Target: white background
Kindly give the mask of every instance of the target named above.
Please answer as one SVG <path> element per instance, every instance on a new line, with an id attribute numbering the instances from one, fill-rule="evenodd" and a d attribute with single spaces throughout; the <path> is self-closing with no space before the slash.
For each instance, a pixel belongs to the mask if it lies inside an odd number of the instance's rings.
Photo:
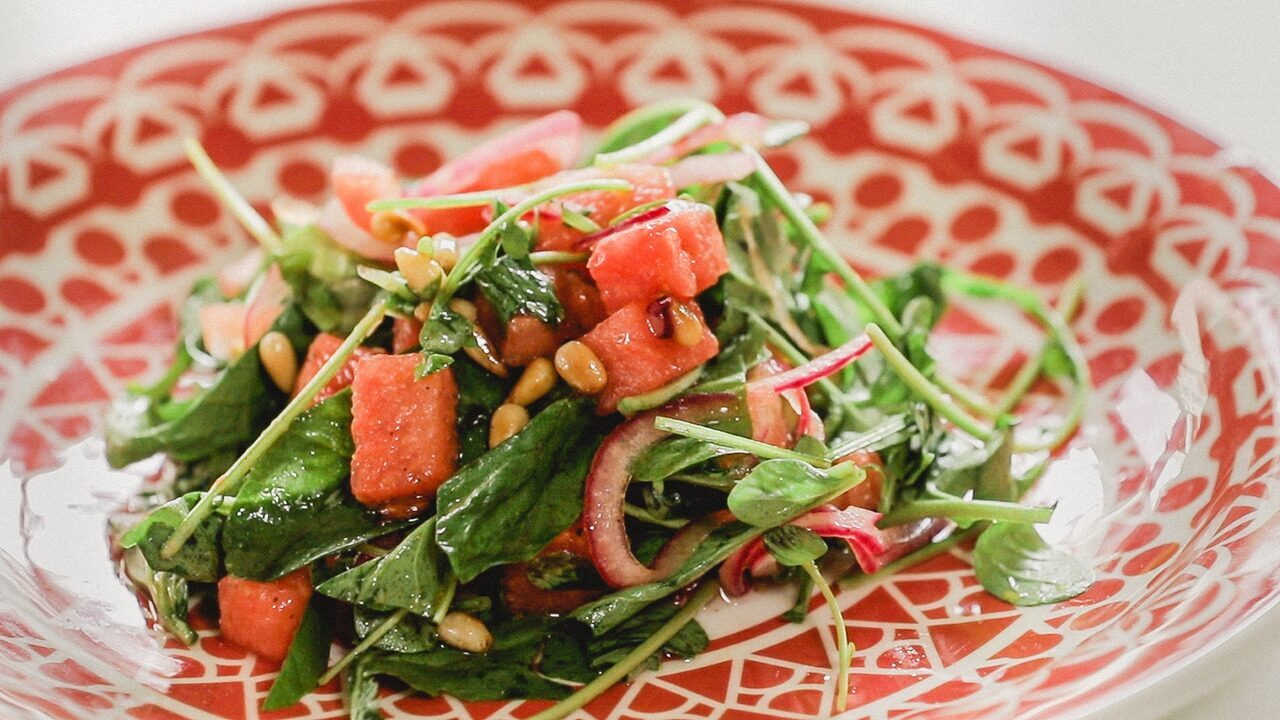
<path id="1" fill-rule="evenodd" d="M 851 5 L 936 26 L 968 38 L 1042 60 L 1114 88 L 1169 113 L 1270 169 L 1280 171 L 1280 4 L 1275 0 L 902 0 L 859 0 Z M 0 87 L 6 87 L 65 65 L 138 43 L 259 15 L 274 9 L 303 4 L 303 0 L 0 0 Z M 1202 669 L 1205 678 L 1228 679 L 1212 696 L 1168 717 L 1183 720 L 1270 720 L 1280 712 L 1280 640 L 1279 636 L 1268 651 L 1254 650 L 1222 659 Z M 1188 682 L 1198 682 L 1194 672 Z"/>

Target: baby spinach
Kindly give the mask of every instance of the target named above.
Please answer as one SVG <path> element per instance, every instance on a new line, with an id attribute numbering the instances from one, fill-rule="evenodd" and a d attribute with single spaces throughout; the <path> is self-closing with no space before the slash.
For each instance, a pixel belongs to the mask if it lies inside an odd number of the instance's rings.
<path id="1" fill-rule="evenodd" d="M 153 510 L 138 523 L 122 535 L 119 542 L 124 549 L 136 548 L 144 555 L 149 566 L 153 571 L 170 572 L 184 579 L 199 582 L 217 582 L 221 559 L 219 541 L 223 531 L 224 517 L 220 512 L 211 513 L 173 556 L 166 559 L 161 552 L 161 548 L 176 528 L 203 496 L 203 492 L 192 492 L 172 500 Z"/>
<path id="2" fill-rule="evenodd" d="M 247 350 L 223 370 L 211 386 L 192 399 L 176 400 L 170 397 L 129 396 L 113 404 L 106 420 L 105 436 L 107 460 L 114 467 L 120 467 L 162 452 L 174 460 L 185 462 L 199 460 L 229 449 L 238 449 L 252 441 L 282 406 L 284 396 L 271 382 L 262 367 L 256 346 Z M 305 321 L 295 306 L 290 305 L 272 327 L 286 334 L 299 352 L 304 350 L 309 339 L 304 330 Z"/>
<path id="3" fill-rule="evenodd" d="M 322 331 L 345 335 L 358 322 L 372 302 L 377 288 L 356 275 L 360 260 L 338 245 L 323 231 L 312 224 L 289 228 L 282 237 L 282 251 L 276 258 L 284 278 L 292 289 L 294 300 L 308 319 Z"/>
<path id="4" fill-rule="evenodd" d="M 375 675 L 366 669 L 367 658 L 361 657 L 351 666 L 346 678 L 348 714 L 349 720 L 383 720 L 383 715 L 379 707 L 379 688 Z"/>
<path id="5" fill-rule="evenodd" d="M 619 625 L 604 635 L 590 639 L 586 648 L 591 667 L 599 673 L 618 662 L 673 618 L 680 609 L 679 605 L 669 602 L 652 605 Z M 692 620 L 665 642 L 660 650 L 652 655 L 632 673 L 657 669 L 665 653 L 687 659 L 693 658 L 705 650 L 709 643 L 709 639 L 705 631 L 696 620 Z"/>
<path id="6" fill-rule="evenodd" d="M 668 596 L 697 579 L 727 558 L 732 552 L 764 532 L 763 528 L 754 527 L 741 522 L 730 522 L 714 531 L 674 573 L 660 581 L 626 588 L 582 606 L 573 612 L 572 616 L 590 627 L 593 633 L 598 636 L 610 631 L 641 612 L 655 601 Z"/>
<path id="7" fill-rule="evenodd" d="M 827 552 L 828 548 L 824 540 L 812 530 L 794 525 L 786 525 L 773 528 L 764 534 L 763 541 L 766 548 L 781 566 L 796 567 L 815 561 Z"/>
<path id="8" fill-rule="evenodd" d="M 461 582 L 469 582 L 486 569 L 499 565 L 528 560 L 574 522 L 582 510 L 583 482 L 600 439 L 592 430 L 595 417 L 589 400 L 558 400 L 536 415 L 521 432 L 459 470 L 438 491 L 439 518 L 436 538 Z"/>
<path id="9" fill-rule="evenodd" d="M 387 555 L 365 563 L 321 583 L 316 589 L 321 593 L 348 603 L 364 606 L 377 611 L 387 611 L 402 608 L 422 616 L 430 616 L 438 606 L 449 584 L 449 569 L 447 561 L 436 542 L 437 518 L 432 518 L 414 529 Z"/>
<path id="10" fill-rule="evenodd" d="M 720 445 L 691 437 L 671 437 L 663 440 L 645 449 L 632 462 L 630 469 L 633 481 L 643 482 L 659 482 L 677 473 L 723 455 L 734 454 L 739 451 Z"/>
<path id="11" fill-rule="evenodd" d="M 1013 605 L 1028 606 L 1057 603 L 1074 597 L 1086 591 L 1094 582 L 1095 576 L 1091 567 L 1081 560 L 1048 545 L 1031 524 L 1000 522 L 994 524 L 979 536 L 974 553 L 974 565 L 976 576 L 987 592 Z"/>
<path id="12" fill-rule="evenodd" d="M 433 648 L 438 644 L 434 626 L 427 619 L 407 614 L 373 643 L 372 648 L 389 652 L 404 653 L 424 652 Z M 356 604 L 353 608 L 353 621 L 356 638 L 365 638 L 389 618 L 391 613 L 374 610 Z"/>
<path id="13" fill-rule="evenodd" d="M 350 435 L 351 411 L 351 391 L 343 391 L 303 413 L 251 469 L 233 504 L 222 541 L 228 571 L 237 576 L 260 580 L 275 579 L 315 560 L 395 529 L 396 525 L 383 523 L 379 515 L 356 502 L 344 487 L 354 446 Z"/>
<path id="14" fill-rule="evenodd" d="M 550 325 L 555 325 L 563 318 L 564 312 L 552 285 L 550 277 L 536 270 L 528 259 L 518 260 L 510 256 L 503 256 L 478 271 L 475 282 L 498 316 L 504 326 L 516 315 L 526 315 L 534 317 Z"/>
<path id="15" fill-rule="evenodd" d="M 457 422 L 459 437 L 459 464 L 464 465 L 489 451 L 488 438 L 490 422 L 493 411 L 503 403 L 507 391 L 501 380 L 466 357 L 460 357 L 451 364 L 458 391 Z"/>
<path id="16" fill-rule="evenodd" d="M 124 550 L 123 565 L 127 576 L 141 587 L 151 599 L 154 608 L 156 620 L 164 629 L 188 646 L 194 645 L 200 638 L 188 623 L 189 588 L 187 580 L 173 573 L 152 570 L 140 548 L 135 547 Z"/>
<path id="17" fill-rule="evenodd" d="M 775 459 L 762 462 L 734 486 L 727 498 L 728 508 L 738 519 L 759 527 L 775 527 L 796 516 L 827 498 L 832 497 L 860 482 L 865 476 L 865 472 L 851 463 L 842 463 L 824 471 L 802 461 L 787 459 Z"/>
<path id="18" fill-rule="evenodd" d="M 317 687 L 319 679 L 327 667 L 333 636 L 333 622 L 321 608 L 318 598 L 313 597 L 305 612 L 278 674 L 262 706 L 263 710 L 272 711 L 292 706 Z"/>

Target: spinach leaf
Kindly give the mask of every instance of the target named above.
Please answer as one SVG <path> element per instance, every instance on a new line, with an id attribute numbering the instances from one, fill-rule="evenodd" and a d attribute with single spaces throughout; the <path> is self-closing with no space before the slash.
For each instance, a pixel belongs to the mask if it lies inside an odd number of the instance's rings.
<path id="1" fill-rule="evenodd" d="M 653 635 L 655 631 L 671 620 L 680 609 L 679 605 L 669 602 L 650 606 L 603 635 L 591 639 L 587 646 L 591 667 L 598 672 L 608 669 Z M 709 639 L 705 631 L 696 620 L 691 620 L 658 650 L 633 672 L 658 669 L 664 654 L 675 655 L 686 659 L 693 658 L 705 650 L 709 643 Z"/>
<path id="2" fill-rule="evenodd" d="M 589 400 L 560 400 L 546 407 L 519 433 L 461 469 L 440 488 L 438 495 L 439 518 L 436 538 L 461 582 L 468 582 L 490 567 L 528 560 L 574 522 L 582 510 L 583 482 L 600 439 L 591 429 L 595 418 Z"/>
<path id="3" fill-rule="evenodd" d="M 458 312 L 446 306 L 435 305 L 432 310 L 420 333 L 420 340 L 423 355 L 427 358 L 428 368 L 419 375 L 428 374 L 449 365 L 432 356 L 451 356 L 464 348 L 476 344 L 472 322 Z"/>
<path id="4" fill-rule="evenodd" d="M 317 588 L 318 592 L 352 604 L 362 605 L 374 610 L 385 611 L 403 608 L 422 616 L 429 616 L 437 607 L 449 585 L 449 566 L 436 542 L 437 518 L 432 518 L 414 529 L 389 554 L 356 567 L 321 583 Z"/>
<path id="5" fill-rule="evenodd" d="M 824 540 L 816 533 L 809 529 L 795 525 L 784 525 L 771 529 L 763 535 L 763 541 L 766 548 L 779 564 L 788 567 L 796 567 L 813 562 L 826 553 L 828 549 Z"/>
<path id="6" fill-rule="evenodd" d="M 1050 604 L 1070 599 L 1086 591 L 1094 582 L 1095 574 L 1087 563 L 1047 544 L 1032 525 L 1001 522 L 993 525 L 980 536 L 975 546 L 974 563 L 976 576 L 987 592 L 1011 604 L 1023 606 Z"/>
<path id="7" fill-rule="evenodd" d="M 189 593 L 187 580 L 173 573 L 152 570 L 140 548 L 134 547 L 126 550 L 123 559 L 124 570 L 130 579 L 144 590 L 151 599 L 157 621 L 165 630 L 188 646 L 194 645 L 199 639 L 197 634 L 188 623 L 188 609 Z"/>
<path id="8" fill-rule="evenodd" d="M 353 446 L 349 428 L 351 423 L 351 394 L 347 389 L 303 413 L 251 469 L 236 498 L 222 540 L 228 571 L 238 576 L 258 580 L 278 578 L 317 559 L 391 531 L 398 526 L 383 523 L 379 515 L 356 502 L 345 488 Z"/>
<path id="9" fill-rule="evenodd" d="M 205 494 L 201 492 L 192 492 L 170 501 L 153 510 L 138 523 L 120 537 L 120 546 L 126 549 L 137 548 L 145 557 L 148 565 L 153 571 L 170 572 L 187 580 L 213 583 L 219 579 L 220 556 L 219 539 L 223 531 L 224 517 L 220 512 L 211 513 L 197 528 L 176 554 L 169 558 L 163 556 L 161 549 L 172 533 Z"/>
<path id="10" fill-rule="evenodd" d="M 313 597 L 306 610 L 280 670 L 261 708 L 268 711 L 290 707 L 317 687 L 319 678 L 323 675 L 327 667 L 333 636 L 333 623 L 320 608 L 317 599 Z"/>
<path id="11" fill-rule="evenodd" d="M 406 615 L 372 645 L 375 649 L 398 653 L 409 653 L 424 652 L 434 648 L 438 645 L 435 628 L 428 620 L 412 615 Z M 374 610 L 356 604 L 353 608 L 354 629 L 357 638 L 364 638 L 387 619 L 392 613 Z"/>
<path id="12" fill-rule="evenodd" d="M 500 379 L 482 368 L 469 358 L 459 357 L 452 365 L 456 385 L 458 389 L 457 422 L 460 450 L 459 464 L 464 465 L 489 451 L 488 438 L 490 422 L 493 411 L 503 403 L 507 391 Z"/>
<path id="13" fill-rule="evenodd" d="M 654 444 L 642 451 L 632 462 L 630 469 L 633 481 L 646 482 L 659 482 L 679 472 L 720 456 L 738 453 L 739 451 L 702 440 L 686 437 L 671 437 Z"/>
<path id="14" fill-rule="evenodd" d="M 660 581 L 626 588 L 582 606 L 573 612 L 572 616 L 590 627 L 595 636 L 602 635 L 638 614 L 654 602 L 673 593 L 692 582 L 723 561 L 735 550 L 763 533 L 764 529 L 751 526 L 741 522 L 730 522 L 712 532 L 690 557 L 671 575 Z"/>
<path id="15" fill-rule="evenodd" d="M 942 285 L 943 269 L 935 263 L 925 262 L 917 265 L 907 272 L 899 275 L 885 278 L 874 284 L 874 289 L 895 317 L 902 318 L 908 303 L 917 298 L 928 298 L 932 303 L 932 312 L 925 325 L 931 329 L 940 317 L 946 306 L 946 297 Z"/>
<path id="16" fill-rule="evenodd" d="M 360 259 L 336 244 L 324 231 L 313 225 L 290 227 L 282 236 L 283 252 L 277 257 L 284 279 L 292 289 L 294 300 L 308 319 L 324 332 L 346 335 L 365 313 L 372 302 L 378 288 L 357 276 Z"/>
<path id="17" fill-rule="evenodd" d="M 544 590 L 550 590 L 581 587 L 590 582 L 598 583 L 600 580 L 589 560 L 573 553 L 565 552 L 556 552 L 538 556 L 529 561 L 525 571 L 528 578 L 533 585 Z"/>
<path id="18" fill-rule="evenodd" d="M 383 720 L 384 716 L 379 708 L 379 686 L 373 673 L 369 672 L 365 664 L 367 658 L 361 657 L 352 664 L 347 674 L 347 700 L 349 720 Z"/>
<path id="19" fill-rule="evenodd" d="M 1011 502 L 1017 500 L 1019 493 L 1018 484 L 1012 473 L 1012 459 L 1013 451 L 1012 432 L 1006 427 L 998 427 L 984 445 L 984 450 L 988 452 L 988 458 L 979 471 L 974 490 L 974 498 Z"/>
<path id="20" fill-rule="evenodd" d="M 843 488 L 851 487 L 865 477 L 864 471 L 850 463 L 842 463 L 824 472 L 803 461 L 786 459 L 772 459 L 760 463 L 730 491 L 727 501 L 728 508 L 738 519 L 759 527 L 772 527 L 782 524 L 827 497 L 835 495 Z"/>
<path id="21" fill-rule="evenodd" d="M 112 467 L 120 467 L 162 452 L 181 463 L 199 460 L 229 449 L 241 448 L 253 440 L 283 405 L 285 398 L 266 375 L 255 346 L 244 353 L 221 372 L 214 383 L 195 398 L 179 401 L 168 397 L 158 400 L 145 396 L 130 396 L 114 403 L 106 419 L 105 435 L 107 460 Z M 290 305 L 275 322 L 272 329 L 284 332 L 298 351 L 304 350 L 309 339 L 304 332 L 304 320 L 295 306 Z"/>
<path id="22" fill-rule="evenodd" d="M 554 291 L 550 277 L 536 270 L 528 259 L 519 261 L 510 256 L 504 256 L 479 271 L 475 278 L 477 285 L 493 307 L 504 326 L 516 315 L 529 315 L 551 325 L 557 324 L 564 316 L 564 311 Z"/>

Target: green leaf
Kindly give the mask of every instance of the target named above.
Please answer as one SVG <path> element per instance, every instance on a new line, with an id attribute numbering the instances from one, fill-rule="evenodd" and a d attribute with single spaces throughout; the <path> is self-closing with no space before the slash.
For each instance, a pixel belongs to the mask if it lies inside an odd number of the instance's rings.
<path id="1" fill-rule="evenodd" d="M 764 532 L 763 528 L 754 527 L 741 522 L 730 522 L 712 532 L 680 567 L 664 580 L 623 589 L 580 607 L 571 615 L 590 627 L 595 635 L 602 635 L 638 614 L 655 601 L 668 596 L 699 578 L 708 571 L 725 560 L 732 552 Z"/>
<path id="2" fill-rule="evenodd" d="M 163 556 L 161 549 L 176 528 L 203 496 L 204 492 L 192 492 L 170 501 L 153 510 L 134 526 L 121 536 L 120 543 L 123 548 L 137 548 L 145 557 L 150 569 L 160 572 L 170 572 L 187 580 L 212 583 L 218 580 L 221 561 L 219 542 L 225 520 L 220 513 L 212 513 L 201 523 L 176 554 L 169 558 Z"/>
<path id="3" fill-rule="evenodd" d="M 489 451 L 488 438 L 490 422 L 493 411 L 503 403 L 508 390 L 503 382 L 468 358 L 464 356 L 452 364 L 454 378 L 458 389 L 457 422 L 460 448 L 459 465 L 464 465 Z"/>
<path id="4" fill-rule="evenodd" d="M 535 269 L 528 259 L 518 260 L 505 255 L 479 271 L 475 278 L 475 282 L 498 316 L 504 326 L 516 315 L 527 315 L 538 319 L 550 325 L 554 325 L 564 318 L 564 311 L 556 295 L 550 277 Z"/>
<path id="5" fill-rule="evenodd" d="M 530 252 L 533 242 L 531 235 L 528 229 L 518 222 L 509 222 L 504 224 L 498 229 L 499 241 L 502 251 L 512 258 L 519 260 L 523 260 L 527 258 Z M 508 210 L 505 204 L 499 203 L 495 210 L 495 217 L 500 216 Z"/>
<path id="6" fill-rule="evenodd" d="M 587 646 L 591 667 L 597 671 L 602 671 L 615 664 L 654 634 L 656 630 L 671 620 L 680 609 L 679 605 L 669 602 L 652 605 L 619 625 L 604 635 L 591 639 Z M 696 619 L 685 625 L 634 672 L 657 669 L 665 653 L 687 659 L 693 658 L 705 650 L 709 643 L 709 637 Z"/>
<path id="7" fill-rule="evenodd" d="M 266 580 L 277 578 L 318 559 L 396 529 L 400 525 L 384 522 L 379 515 L 356 502 L 345 487 L 354 446 L 350 435 L 351 413 L 351 391 L 342 391 L 302 414 L 249 472 L 234 502 L 222 540 L 228 572 L 247 579 Z"/>
<path id="8" fill-rule="evenodd" d="M 528 562 L 528 566 L 525 571 L 528 578 L 533 585 L 544 590 L 551 590 L 582 587 L 587 582 L 599 583 L 599 578 L 589 560 L 573 553 L 565 552 L 556 552 L 538 556 Z"/>
<path id="9" fill-rule="evenodd" d="M 421 379 L 453 365 L 454 361 L 453 356 L 435 353 L 424 353 L 421 360 L 415 369 L 415 378 Z"/>
<path id="10" fill-rule="evenodd" d="M 739 453 L 736 450 L 695 438 L 683 437 L 671 437 L 649 446 L 633 460 L 630 469 L 633 481 L 644 482 L 659 482 L 679 472 L 720 456 Z"/>
<path id="11" fill-rule="evenodd" d="M 379 686 L 374 674 L 368 671 L 365 665 L 366 659 L 362 657 L 355 661 L 348 671 L 346 684 L 347 690 L 348 720 L 383 720 L 384 716 L 379 708 Z"/>
<path id="12" fill-rule="evenodd" d="M 1052 604 L 1070 599 L 1086 591 L 1094 583 L 1095 576 L 1091 567 L 1081 560 L 1048 545 L 1033 526 L 1020 523 L 996 523 L 979 536 L 974 553 L 974 564 L 976 576 L 987 592 L 1004 601 L 1021 606 Z"/>
<path id="13" fill-rule="evenodd" d="M 321 583 L 317 588 L 318 592 L 351 604 L 361 605 L 377 611 L 389 611 L 402 608 L 421 616 L 430 616 L 438 607 L 449 585 L 449 567 L 435 539 L 437 531 L 437 519 L 433 518 L 414 529 L 387 555 L 365 563 Z"/>
<path id="14" fill-rule="evenodd" d="M 560 400 L 545 408 L 518 434 L 462 468 L 439 489 L 438 497 L 439 517 L 437 539 L 461 582 L 468 582 L 490 567 L 528 560 L 574 522 L 582 510 L 583 482 L 600 439 L 592 430 L 595 420 L 591 402 L 583 400 Z"/>
<path id="15" fill-rule="evenodd" d="M 120 467 L 163 452 L 176 461 L 191 462 L 228 450 L 238 450 L 254 439 L 284 404 L 285 397 L 271 382 L 261 365 L 256 345 L 244 353 L 221 372 L 211 386 L 192 399 L 176 401 L 168 397 L 157 399 L 146 396 L 129 396 L 115 402 L 107 415 L 105 433 L 107 459 L 112 467 Z M 304 320 L 296 307 L 290 305 L 275 322 L 272 329 L 285 332 L 299 352 L 305 349 L 309 339 L 304 332 Z"/>
<path id="16" fill-rule="evenodd" d="M 785 525 L 773 528 L 764 534 L 763 539 L 766 548 L 781 565 L 791 567 L 801 566 L 816 560 L 826 553 L 828 549 L 824 540 L 812 530 L 794 525 Z"/>
<path id="17" fill-rule="evenodd" d="M 377 289 L 357 276 L 358 268 L 362 260 L 335 243 L 325 232 L 312 224 L 287 229 L 282 238 L 283 251 L 276 259 L 280 266 L 283 277 L 292 289 L 294 300 L 308 319 L 324 332 L 346 335 L 364 314 L 372 303 Z"/>
<path id="18" fill-rule="evenodd" d="M 153 570 L 139 548 L 134 547 L 124 550 L 124 571 L 151 599 L 154 608 L 156 619 L 165 630 L 188 646 L 194 645 L 198 640 L 198 635 L 188 623 L 188 604 L 189 596 L 187 580 L 173 573 Z"/>
<path id="19" fill-rule="evenodd" d="M 438 644 L 435 628 L 427 619 L 407 614 L 371 646 L 375 649 L 398 653 L 424 652 L 435 648 Z M 391 613 L 372 609 L 356 604 L 353 608 L 353 620 L 356 637 L 362 639 L 366 637 L 386 620 Z"/>
<path id="20" fill-rule="evenodd" d="M 738 519 L 759 527 L 773 527 L 784 523 L 822 500 L 854 485 L 865 477 L 865 472 L 850 463 L 843 463 L 824 472 L 800 460 L 776 459 L 762 462 L 737 484 L 729 494 L 727 502 L 728 508 Z"/>
<path id="21" fill-rule="evenodd" d="M 461 314 L 447 307 L 435 305 L 421 331 L 420 338 L 423 354 L 427 356 L 434 354 L 449 356 L 454 354 L 466 347 L 475 345 L 472 322 Z"/>
<path id="22" fill-rule="evenodd" d="M 319 678 L 323 675 L 327 667 L 333 637 L 333 622 L 319 609 L 317 601 L 314 597 L 309 603 L 280 670 L 262 706 L 267 711 L 282 709 L 293 705 L 317 687 Z"/>
<path id="23" fill-rule="evenodd" d="M 984 445 L 984 449 L 989 453 L 987 461 L 981 466 L 974 489 L 974 498 L 1010 502 L 1017 500 L 1019 495 L 1018 484 L 1012 473 L 1012 463 L 1013 447 L 1012 432 L 1007 428 L 1001 427 L 996 430 Z"/>

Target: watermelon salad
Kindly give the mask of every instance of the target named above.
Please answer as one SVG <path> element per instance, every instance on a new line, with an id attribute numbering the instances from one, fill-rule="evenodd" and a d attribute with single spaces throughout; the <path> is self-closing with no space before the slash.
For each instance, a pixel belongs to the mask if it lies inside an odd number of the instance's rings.
<path id="1" fill-rule="evenodd" d="M 674 658 L 693 658 L 709 645 L 695 615 L 718 594 L 734 598 L 765 587 L 796 597 L 788 622 L 834 623 L 835 713 L 846 707 L 852 653 L 831 585 L 869 582 L 962 543 L 972 543 L 976 577 L 996 597 L 1021 606 L 1057 602 L 1082 592 L 1093 582 L 1089 565 L 1045 543 L 1035 528 L 1054 512 L 1023 497 L 1080 422 L 1089 373 L 1068 323 L 1081 299 L 1077 281 L 1052 305 L 1024 289 L 928 262 L 895 276 L 864 279 L 819 230 L 830 208 L 785 188 L 764 157 L 807 128 L 690 101 L 646 106 L 617 120 L 582 162 L 583 124 L 573 112 L 557 112 L 503 133 L 420 179 L 403 178 L 373 158 L 339 157 L 332 164 L 330 200 L 320 205 L 280 197 L 269 224 L 244 201 L 196 143 L 187 148 L 197 170 L 257 243 L 253 251 L 196 285 L 181 307 L 174 362 L 165 376 L 115 402 L 107 420 L 108 459 L 116 467 L 163 455 L 165 482 L 118 525 L 123 570 L 149 598 L 156 623 L 187 644 L 197 639 L 187 612 L 214 619 L 224 640 L 282 666 L 263 707 L 286 708 L 320 686 L 340 681 L 354 718 L 376 718 L 383 685 L 467 700 L 542 699 L 538 720 L 567 716 L 609 687 Z M 978 300 L 1007 303 L 1044 326 L 1043 344 L 1001 390 L 968 388 L 952 376 L 934 338 L 950 307 Z M 1031 428 L 1014 416 L 1036 383 L 1057 388 L 1061 412 Z M 808 611 L 814 594 L 824 597 L 831 613 Z"/>

